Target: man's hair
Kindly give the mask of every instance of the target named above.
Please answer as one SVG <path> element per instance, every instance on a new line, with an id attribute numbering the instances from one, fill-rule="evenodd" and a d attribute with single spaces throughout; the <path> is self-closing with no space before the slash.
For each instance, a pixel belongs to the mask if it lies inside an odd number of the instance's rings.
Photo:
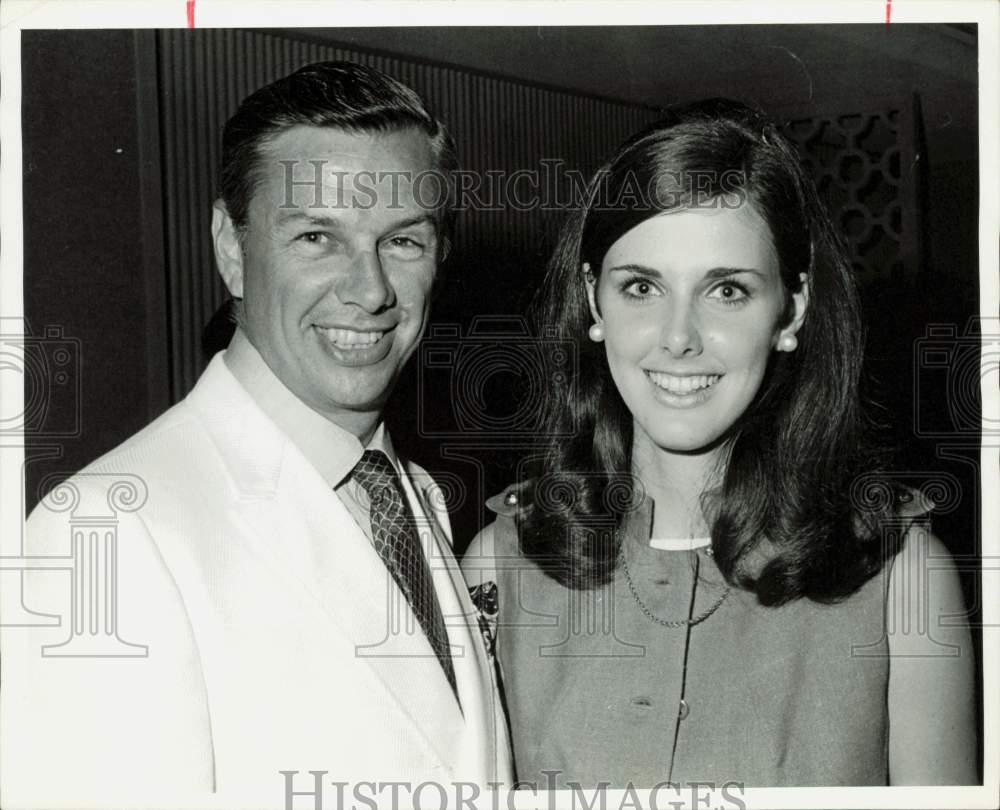
<path id="1" fill-rule="evenodd" d="M 380 71 L 350 62 L 320 62 L 304 66 L 293 73 L 258 90 L 246 98 L 226 124 L 223 131 L 219 193 L 236 228 L 240 230 L 246 227 L 250 202 L 261 178 L 260 165 L 263 148 L 286 130 L 299 126 L 328 127 L 354 133 L 388 133 L 414 129 L 427 135 L 436 170 L 446 176 L 457 166 L 454 143 L 445 126 L 431 114 L 415 91 Z M 452 225 L 451 195 L 441 195 L 448 199 L 435 214 L 439 232 L 447 241 Z"/>
<path id="2" fill-rule="evenodd" d="M 773 353 L 758 394 L 728 433 L 722 488 L 703 499 L 717 564 L 730 583 L 754 591 L 762 604 L 780 604 L 803 596 L 825 602 L 846 597 L 874 575 L 894 549 L 883 545 L 880 528 L 888 514 L 860 514 L 850 495 L 859 475 L 878 472 L 879 457 L 868 442 L 869 431 L 859 395 L 863 334 L 858 298 L 848 256 L 792 144 L 767 117 L 739 103 L 718 99 L 675 108 L 663 119 L 624 143 L 595 176 L 582 207 L 567 220 L 534 309 L 539 328 L 553 329 L 576 344 L 580 370 L 571 378 L 554 372 L 544 393 L 542 453 L 534 484 L 520 500 L 527 505 L 520 531 L 522 549 L 570 587 L 592 587 L 613 578 L 620 544 L 600 541 L 592 527 L 620 527 L 633 500 L 620 492 L 632 492 L 631 465 L 633 419 L 612 378 L 603 346 L 586 339 L 591 317 L 584 285 L 583 262 L 599 277 L 604 256 L 617 239 L 644 220 L 664 212 L 708 204 L 730 207 L 747 204 L 767 222 L 779 262 L 786 303 L 784 324 L 792 316 L 791 295 L 802 289 L 801 272 L 808 277 L 810 301 L 795 353 Z M 773 550 L 759 571 L 745 565 L 765 537 Z M 564 507 L 547 505 L 546 487 L 570 494 Z M 623 192 L 636 188 L 650 192 L 643 199 Z"/>

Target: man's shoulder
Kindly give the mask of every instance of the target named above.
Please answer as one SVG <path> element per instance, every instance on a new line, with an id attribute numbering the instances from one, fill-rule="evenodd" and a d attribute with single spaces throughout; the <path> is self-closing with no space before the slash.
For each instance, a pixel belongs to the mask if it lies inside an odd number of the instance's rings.
<path id="1" fill-rule="evenodd" d="M 80 473 L 93 473 L 102 472 L 117 466 L 130 459 L 149 457 L 151 449 L 156 448 L 176 446 L 176 441 L 186 433 L 196 432 L 198 427 L 188 403 L 182 400 L 169 408 L 135 433 L 87 465 Z"/>
<path id="2" fill-rule="evenodd" d="M 32 514 L 32 519 L 39 519 L 43 513 L 62 512 L 60 498 L 75 501 L 85 498 L 109 497 L 113 491 L 126 498 L 129 491 L 166 493 L 202 485 L 212 466 L 210 460 L 219 454 L 212 430 L 202 412 L 212 399 L 206 401 L 203 382 L 211 369 L 202 376 L 191 395 L 171 407 L 148 424 L 71 476 L 52 487 Z M 198 395 L 202 401 L 197 408 L 193 403 Z"/>
<path id="3" fill-rule="evenodd" d="M 77 512 L 91 502 L 106 500 L 110 503 L 121 497 L 125 505 L 134 500 L 145 500 L 144 495 L 163 475 L 186 459 L 185 464 L 190 465 L 198 448 L 204 445 L 195 435 L 196 429 L 188 409 L 182 401 L 166 411 L 149 424 L 72 475 L 51 487 L 28 518 L 32 525 L 66 511 Z"/>
<path id="4" fill-rule="evenodd" d="M 219 353 L 210 363 L 188 395 L 123 442 L 97 459 L 81 472 L 88 473 L 105 471 L 110 468 L 151 465 L 155 470 L 179 458 L 192 468 L 197 459 L 214 450 L 215 437 L 234 427 L 234 422 L 247 422 L 239 428 L 244 433 L 251 428 L 258 433 L 260 417 L 251 398 L 233 377 Z"/>

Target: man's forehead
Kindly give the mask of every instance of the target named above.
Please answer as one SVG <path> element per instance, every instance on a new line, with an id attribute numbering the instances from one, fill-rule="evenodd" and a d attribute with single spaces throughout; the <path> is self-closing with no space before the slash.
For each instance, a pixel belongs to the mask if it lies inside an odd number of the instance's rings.
<path id="1" fill-rule="evenodd" d="M 259 154 L 259 168 L 268 173 L 285 174 L 289 165 L 297 172 L 312 176 L 317 165 L 322 164 L 329 174 L 338 173 L 351 177 L 359 173 L 384 172 L 421 172 L 432 168 L 433 158 L 429 138 L 415 127 L 385 132 L 355 132 L 332 127 L 295 126 L 267 140 Z"/>
<path id="2" fill-rule="evenodd" d="M 429 214 L 440 205 L 437 190 L 444 188 L 433 171 L 430 145 L 426 136 L 414 128 L 382 133 L 356 133 L 334 128 L 295 127 L 272 139 L 261 151 L 255 202 L 271 209 L 339 210 L 344 208 L 414 210 Z"/>

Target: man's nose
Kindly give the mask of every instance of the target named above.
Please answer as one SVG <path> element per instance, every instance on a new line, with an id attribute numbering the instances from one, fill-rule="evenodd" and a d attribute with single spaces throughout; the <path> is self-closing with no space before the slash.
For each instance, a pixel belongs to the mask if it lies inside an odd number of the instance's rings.
<path id="1" fill-rule="evenodd" d="M 678 298 L 671 302 L 661 333 L 661 347 L 677 358 L 699 355 L 703 350 L 698 323 L 698 319 L 691 302 Z"/>
<path id="2" fill-rule="evenodd" d="M 337 284 L 336 291 L 338 299 L 345 304 L 354 304 L 371 313 L 375 313 L 393 305 L 395 301 L 394 291 L 387 278 L 378 254 L 376 250 L 362 250 L 355 255 L 349 267 Z"/>

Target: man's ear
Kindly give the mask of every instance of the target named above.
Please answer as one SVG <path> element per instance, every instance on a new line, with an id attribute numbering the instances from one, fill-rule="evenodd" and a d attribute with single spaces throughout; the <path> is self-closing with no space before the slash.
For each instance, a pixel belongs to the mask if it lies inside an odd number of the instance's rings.
<path id="1" fill-rule="evenodd" d="M 222 200 L 217 200 L 213 206 L 212 231 L 215 258 L 218 270 L 230 294 L 237 299 L 243 298 L 244 260 L 240 237 Z"/>
<path id="2" fill-rule="evenodd" d="M 603 323 L 596 300 L 596 280 L 591 270 L 589 263 L 582 263 L 582 270 L 587 293 L 588 302 L 592 318 L 598 324 Z"/>
<path id="3" fill-rule="evenodd" d="M 795 336 L 803 325 L 809 305 L 810 297 L 809 276 L 803 272 L 799 274 L 801 285 L 798 292 L 792 293 L 793 313 L 791 320 L 777 334 L 775 338 L 775 345 L 780 349 L 788 345 L 790 341 L 795 342 Z"/>

